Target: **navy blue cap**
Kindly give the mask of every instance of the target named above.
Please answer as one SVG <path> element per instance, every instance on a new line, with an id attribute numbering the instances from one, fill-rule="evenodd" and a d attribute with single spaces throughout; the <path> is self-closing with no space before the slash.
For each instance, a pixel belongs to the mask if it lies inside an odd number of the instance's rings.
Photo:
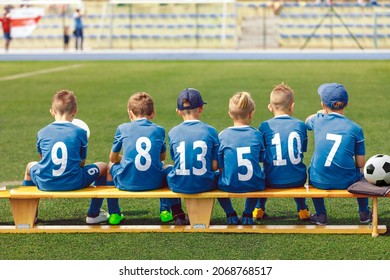
<path id="1" fill-rule="evenodd" d="M 329 108 L 333 110 L 339 110 L 344 108 L 348 103 L 348 94 L 345 88 L 342 84 L 334 83 L 325 83 L 327 84 L 322 84 L 318 89 L 318 93 L 320 94 L 322 102 Z"/>
<path id="2" fill-rule="evenodd" d="M 201 107 L 205 104 L 207 104 L 208 103 L 204 102 L 199 91 L 193 88 L 187 88 L 187 89 L 182 90 L 177 99 L 177 109 L 180 110 L 195 109 Z M 186 106 L 182 105 L 185 101 L 189 102 L 190 105 Z"/>

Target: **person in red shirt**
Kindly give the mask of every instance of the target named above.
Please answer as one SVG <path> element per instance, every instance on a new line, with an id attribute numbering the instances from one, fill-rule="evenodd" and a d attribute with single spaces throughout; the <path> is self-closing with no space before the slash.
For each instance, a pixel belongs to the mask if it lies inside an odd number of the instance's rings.
<path id="1" fill-rule="evenodd" d="M 5 11 L 2 18 L 0 18 L 0 22 L 1 21 L 4 34 L 5 42 L 5 50 L 8 51 L 10 45 L 11 37 L 11 18 L 9 9 L 5 9 Z"/>

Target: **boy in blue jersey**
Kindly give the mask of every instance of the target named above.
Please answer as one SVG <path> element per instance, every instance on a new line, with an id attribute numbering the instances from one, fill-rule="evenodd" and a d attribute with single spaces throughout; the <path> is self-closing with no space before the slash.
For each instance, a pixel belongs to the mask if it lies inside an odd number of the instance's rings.
<path id="1" fill-rule="evenodd" d="M 218 188 L 224 191 L 240 193 L 244 192 L 261 191 L 265 189 L 264 177 L 264 173 L 261 168 L 260 163 L 264 146 L 262 134 L 256 129 L 250 126 L 255 112 L 255 103 L 249 93 L 245 92 L 238 92 L 229 101 L 229 115 L 233 121 L 234 125 L 223 130 L 219 135 L 220 145 L 218 155 L 218 163 L 220 167 L 221 174 L 218 181 Z M 247 198 L 244 211 L 242 215 L 241 223 L 244 225 L 254 225 L 252 213 L 255 208 L 257 198 Z"/>
<path id="2" fill-rule="evenodd" d="M 27 165 L 23 185 L 36 185 L 41 191 L 68 191 L 80 189 L 88 186 L 95 181 L 95 185 L 105 185 L 106 181 L 107 165 L 102 162 L 97 162 L 93 164 L 85 165 L 87 154 L 87 148 L 88 142 L 87 131 L 71 123 L 77 111 L 77 99 L 73 92 L 68 90 L 59 90 L 52 98 L 52 107 L 50 110 L 51 115 L 55 118 L 55 121 L 42 129 L 38 132 L 37 141 L 37 147 L 41 160 L 38 162 L 31 162 Z M 94 211 L 88 210 L 87 223 L 98 223 L 107 221 L 109 214 L 99 207 Z"/>
<path id="3" fill-rule="evenodd" d="M 270 103 L 267 108 L 275 117 L 260 124 L 259 129 L 263 136 L 265 145 L 264 168 L 267 188 L 290 188 L 303 186 L 306 182 L 307 177 L 306 166 L 303 161 L 303 154 L 307 149 L 307 132 L 304 122 L 292 117 L 294 106 L 294 92 L 287 84 L 281 83 L 273 88 L 270 95 Z M 294 198 L 296 205 L 299 219 L 306 220 L 310 218 L 310 213 L 309 213 L 305 198 Z M 263 219 L 265 212 L 266 198 L 260 198 L 256 207 L 256 209 L 253 214 L 257 219 Z"/>
<path id="4" fill-rule="evenodd" d="M 218 169 L 218 151 L 219 145 L 218 134 L 215 128 L 199 120 L 203 109 L 204 102 L 198 90 L 191 88 L 187 88 L 182 91 L 177 99 L 177 114 L 183 118 L 183 122 L 171 129 L 168 133 L 170 152 L 174 165 L 167 176 L 168 187 L 174 192 L 191 194 L 209 191 L 216 188 L 217 180 L 216 172 Z M 181 207 L 181 203 L 176 203 L 171 205 L 176 225 L 180 225 L 189 224 L 188 220 Z M 234 216 L 233 221 L 230 217 L 231 221 L 238 225 L 238 220 L 237 215 L 231 205 L 230 199 L 218 199 L 228 216 L 229 223 L 229 217 Z"/>
<path id="5" fill-rule="evenodd" d="M 155 124 L 151 121 L 155 115 L 153 98 L 147 93 L 143 92 L 138 92 L 129 97 L 128 104 L 128 114 L 131 122 L 125 123 L 118 126 L 115 135 L 109 158 L 110 158 L 108 177 L 108 183 L 112 179 L 113 183 L 118 189 L 128 191 L 144 191 L 162 188 L 165 181 L 166 175 L 162 161 L 165 160 L 166 155 L 165 132 L 164 128 Z M 170 209 L 170 202 L 165 199 L 161 199 L 160 217 L 163 222 L 167 222 L 173 219 Z M 117 219 L 122 220 L 124 215 L 118 215 Z M 119 154 L 123 149 L 123 155 Z"/>
<path id="6" fill-rule="evenodd" d="M 361 169 L 365 163 L 365 153 L 364 136 L 362 128 L 351 120 L 344 116 L 344 111 L 348 103 L 348 94 L 343 85 L 335 83 L 322 84 L 318 89 L 318 92 L 321 97 L 321 104 L 323 109 L 307 118 L 306 123 L 307 128 L 314 131 L 315 148 L 309 169 L 309 183 L 315 187 L 321 189 L 345 189 L 362 178 Z M 320 225 L 326 225 L 328 221 L 324 198 L 313 198 L 313 201 L 316 213 L 310 217 L 310 222 Z M 357 198 L 361 223 L 367 223 L 371 221 L 372 214 L 368 207 L 368 198 Z"/>

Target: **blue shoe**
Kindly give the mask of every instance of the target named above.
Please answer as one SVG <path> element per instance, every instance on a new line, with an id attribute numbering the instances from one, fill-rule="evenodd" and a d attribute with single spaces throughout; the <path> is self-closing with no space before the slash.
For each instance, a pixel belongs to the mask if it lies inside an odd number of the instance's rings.
<path id="1" fill-rule="evenodd" d="M 243 225 L 254 225 L 253 215 L 249 214 L 243 213 L 241 221 L 242 226 Z"/>
<path id="2" fill-rule="evenodd" d="M 230 225 L 237 225 L 239 224 L 239 220 L 236 212 L 235 211 L 232 213 L 227 215 L 227 224 Z"/>

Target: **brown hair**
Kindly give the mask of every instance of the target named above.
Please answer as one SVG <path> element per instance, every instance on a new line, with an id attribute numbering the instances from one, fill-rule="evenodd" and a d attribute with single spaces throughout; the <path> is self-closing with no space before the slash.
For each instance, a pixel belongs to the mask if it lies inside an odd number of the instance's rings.
<path id="1" fill-rule="evenodd" d="M 294 93 L 292 89 L 286 84 L 283 82 L 274 87 L 271 92 L 270 97 L 270 102 L 273 107 L 278 110 L 284 110 L 288 109 L 290 105 L 294 102 Z"/>
<path id="2" fill-rule="evenodd" d="M 133 94 L 128 100 L 128 110 L 132 112 L 135 116 L 140 117 L 147 117 L 152 115 L 154 111 L 154 103 L 152 98 L 148 93 L 144 92 L 140 92 Z"/>
<path id="3" fill-rule="evenodd" d="M 56 111 L 59 115 L 69 114 L 69 115 L 76 111 L 77 111 L 77 99 L 73 92 L 69 90 L 58 90 L 52 98 L 52 109 Z"/>
<path id="4" fill-rule="evenodd" d="M 255 110 L 255 103 L 251 96 L 248 92 L 237 92 L 229 101 L 229 113 L 233 119 L 242 119 L 246 118 L 249 114 L 251 112 Z"/>

